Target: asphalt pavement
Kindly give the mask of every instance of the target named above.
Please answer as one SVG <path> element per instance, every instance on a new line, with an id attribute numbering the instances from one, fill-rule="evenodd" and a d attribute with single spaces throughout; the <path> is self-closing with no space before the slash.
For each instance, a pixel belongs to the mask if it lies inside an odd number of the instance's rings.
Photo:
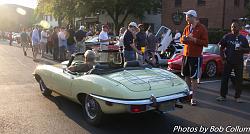
<path id="1" fill-rule="evenodd" d="M 90 134 L 169 134 L 174 132 L 172 131 L 187 133 L 191 131 L 195 132 L 196 129 L 208 128 L 207 133 L 212 133 L 221 132 L 226 133 L 226 127 L 230 126 L 235 127 L 250 127 L 250 83 L 245 82 L 242 98 L 245 102 L 240 104 L 234 101 L 234 89 L 230 86 L 228 101 L 224 102 L 218 102 L 214 99 L 219 95 L 220 80 L 203 80 L 198 93 L 198 106 L 194 107 L 184 103 L 184 108 L 175 110 L 164 115 L 153 112 L 136 115 L 127 114 L 113 115 L 108 115 L 103 125 L 97 128 L 89 125 L 84 121 L 80 105 L 72 102 L 57 94 L 53 93 L 51 97 L 47 98 L 40 93 L 38 84 L 33 77 L 32 74 L 37 65 L 44 64 L 57 64 L 53 60 L 43 58 L 38 62 L 33 62 L 32 58 L 31 49 L 28 50 L 28 55 L 24 56 L 21 48 L 19 45 L 9 46 L 6 41 L 0 41 L 0 125 L 0 134 Z"/>

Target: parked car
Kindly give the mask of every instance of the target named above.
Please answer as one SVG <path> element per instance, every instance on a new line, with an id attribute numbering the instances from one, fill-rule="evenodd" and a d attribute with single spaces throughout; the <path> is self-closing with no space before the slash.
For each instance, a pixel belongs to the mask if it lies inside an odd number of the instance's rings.
<path id="1" fill-rule="evenodd" d="M 95 36 L 87 37 L 89 38 L 85 41 L 86 49 L 90 49 L 89 50 L 94 48 L 98 49 L 100 46 L 99 36 L 97 35 Z M 113 41 L 111 41 L 109 45 L 113 45 L 116 44 L 117 41 L 116 40 L 117 37 L 115 36 L 110 36 L 111 39 L 113 39 Z"/>
<path id="2" fill-rule="evenodd" d="M 35 70 L 33 75 L 39 84 L 42 94 L 46 96 L 51 95 L 52 91 L 54 91 L 77 103 L 81 104 L 83 108 L 84 119 L 89 123 L 93 125 L 97 125 L 101 123 L 104 114 L 132 113 L 140 113 L 155 110 L 155 111 L 166 112 L 174 110 L 176 100 L 188 98 L 192 93 L 185 82 L 176 75 L 166 70 L 158 68 L 152 68 L 149 66 L 140 66 L 137 61 L 133 61 L 124 63 L 122 55 L 119 51 L 111 50 L 113 51 L 103 51 L 99 53 L 108 53 L 109 57 L 106 62 L 101 61 L 97 61 L 97 65 L 93 69 L 88 72 L 72 72 L 67 69 L 68 66 L 75 64 L 82 64 L 83 53 L 79 53 L 72 56 L 70 60 L 57 65 L 39 65 Z"/>
<path id="3" fill-rule="evenodd" d="M 181 52 L 183 49 L 183 45 L 181 44 L 175 44 L 173 41 L 172 37 L 172 33 L 170 29 L 164 26 L 161 26 L 155 36 L 158 38 L 159 42 L 159 46 L 157 50 L 157 53 L 155 54 L 155 58 L 158 65 L 167 65 L 169 59 L 171 59 L 173 55 L 174 55 Z"/>
<path id="4" fill-rule="evenodd" d="M 250 81 L 250 54 L 245 54 L 244 57 L 244 64 L 243 75 L 243 79 L 247 81 Z"/>
<path id="5" fill-rule="evenodd" d="M 21 42 L 21 38 L 20 33 L 13 33 L 13 36 L 12 34 L 13 38 L 12 36 L 13 40 L 17 42 L 17 44 L 20 44 Z"/>
<path id="6" fill-rule="evenodd" d="M 223 70 L 223 63 L 221 58 L 220 55 L 219 45 L 215 44 L 208 44 L 208 47 L 204 47 L 203 50 L 203 58 L 202 69 L 202 73 L 208 77 L 215 77 L 217 74 L 221 74 Z M 181 53 L 179 53 L 172 57 L 172 59 L 168 60 L 168 70 L 174 72 L 180 72 L 181 70 L 183 54 Z"/>

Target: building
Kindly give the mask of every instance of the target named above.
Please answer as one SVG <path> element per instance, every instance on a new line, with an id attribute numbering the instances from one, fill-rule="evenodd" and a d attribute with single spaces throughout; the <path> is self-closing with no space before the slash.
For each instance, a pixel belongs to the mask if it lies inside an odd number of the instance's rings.
<path id="1" fill-rule="evenodd" d="M 58 26 L 58 21 L 51 15 L 44 15 L 43 18 L 43 20 L 46 20 L 50 25 L 50 27 L 53 27 Z"/>
<path id="2" fill-rule="evenodd" d="M 0 19 L 0 30 L 7 31 L 17 32 L 21 30 L 22 27 L 28 27 L 32 26 L 32 25 L 35 21 L 33 20 L 33 16 L 34 10 L 30 8 L 18 5 L 12 4 L 3 4 L 5 5 L 0 5 L 0 14 L 1 12 Z"/>
<path id="3" fill-rule="evenodd" d="M 228 29 L 230 28 L 230 25 L 233 19 L 236 19 L 241 17 L 245 17 L 247 13 L 247 8 L 245 7 L 249 4 L 249 0 L 162 0 L 162 24 L 165 25 L 171 29 L 177 29 L 181 30 L 185 27 L 186 23 L 185 21 L 185 17 L 182 12 L 192 9 L 196 10 L 200 19 L 200 22 L 207 26 L 210 29 L 215 29 L 219 28 Z"/>

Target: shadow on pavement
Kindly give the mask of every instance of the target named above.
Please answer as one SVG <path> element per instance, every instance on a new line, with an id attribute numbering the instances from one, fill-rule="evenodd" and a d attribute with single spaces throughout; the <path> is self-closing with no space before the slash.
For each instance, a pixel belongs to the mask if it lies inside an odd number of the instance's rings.
<path id="1" fill-rule="evenodd" d="M 190 127 L 200 127 L 200 125 L 194 123 L 176 116 L 168 114 L 163 115 L 155 112 L 149 112 L 141 114 L 121 114 L 107 115 L 102 126 L 98 127 L 94 127 L 86 123 L 83 118 L 81 105 L 75 103 L 70 101 L 67 99 L 61 96 L 52 96 L 48 97 L 48 99 L 55 103 L 62 112 L 66 113 L 64 114 L 74 121 L 83 128 L 87 130 L 91 133 L 114 134 L 136 134 L 140 133 L 147 134 L 160 134 L 173 133 L 173 130 L 175 126 Z"/>
<path id="2" fill-rule="evenodd" d="M 233 115 L 250 121 L 250 107 L 249 109 L 250 103 L 250 98 L 249 94 L 250 90 L 249 91 L 250 83 L 242 85 L 244 90 L 245 90 L 242 95 L 242 99 L 246 102 L 242 103 L 237 103 L 234 98 L 234 89 L 230 88 L 229 91 L 229 93 L 225 102 L 220 102 L 216 101 L 216 97 L 220 96 L 219 95 L 219 88 L 218 91 L 217 91 L 213 89 L 205 88 L 200 89 L 198 94 L 198 98 L 200 103 L 199 107 L 204 108 L 210 109 Z"/>

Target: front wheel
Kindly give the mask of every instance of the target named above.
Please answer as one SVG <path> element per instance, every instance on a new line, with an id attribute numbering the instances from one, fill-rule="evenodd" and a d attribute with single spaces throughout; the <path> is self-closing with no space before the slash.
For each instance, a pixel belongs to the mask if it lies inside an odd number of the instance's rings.
<path id="1" fill-rule="evenodd" d="M 47 88 L 42 79 L 40 79 L 39 82 L 41 92 L 44 96 L 48 96 L 51 95 L 52 91 L 51 90 Z"/>
<path id="2" fill-rule="evenodd" d="M 100 106 L 96 100 L 92 97 L 89 95 L 85 95 L 87 96 L 83 99 L 82 100 L 83 114 L 86 121 L 90 124 L 96 126 L 100 125 L 104 114 L 103 113 Z"/>
<path id="3" fill-rule="evenodd" d="M 206 66 L 206 75 L 210 78 L 215 77 L 217 72 L 217 66 L 215 62 L 213 61 L 209 61 Z"/>

